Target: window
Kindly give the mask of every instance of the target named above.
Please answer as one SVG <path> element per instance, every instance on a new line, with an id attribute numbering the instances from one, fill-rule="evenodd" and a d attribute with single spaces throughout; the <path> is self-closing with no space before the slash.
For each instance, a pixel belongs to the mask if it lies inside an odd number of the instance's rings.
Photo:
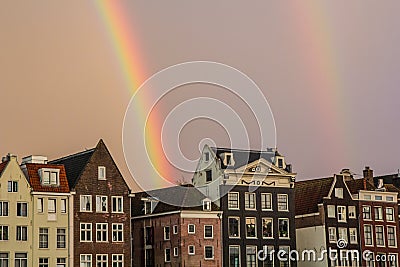
<path id="1" fill-rule="evenodd" d="M 285 218 L 280 218 L 279 220 L 278 218 L 279 230 L 279 237 L 282 238 L 288 238 L 289 236 L 289 219 Z"/>
<path id="2" fill-rule="evenodd" d="M 365 245 L 369 245 L 369 246 L 373 245 L 372 232 L 372 226 L 370 225 L 364 225 L 364 233 Z"/>
<path id="3" fill-rule="evenodd" d="M 394 221 L 394 209 L 390 207 L 387 207 L 386 210 L 386 220 L 389 221 Z"/>
<path id="4" fill-rule="evenodd" d="M 8 192 L 18 192 L 18 181 L 8 181 Z"/>
<path id="5" fill-rule="evenodd" d="M 66 248 L 66 229 L 64 228 L 57 228 L 57 248 Z"/>
<path id="6" fill-rule="evenodd" d="M 205 246 L 204 249 L 204 257 L 206 260 L 210 260 L 214 259 L 214 247 L 212 246 Z"/>
<path id="7" fill-rule="evenodd" d="M 9 240 L 9 227 L 5 225 L 0 225 L 0 241 Z"/>
<path id="8" fill-rule="evenodd" d="M 383 246 L 385 245 L 384 240 L 384 227 L 382 226 L 376 226 L 375 230 L 376 232 L 376 245 L 379 246 Z"/>
<path id="9" fill-rule="evenodd" d="M 371 200 L 371 195 L 364 195 L 364 199 L 367 200 Z"/>
<path id="10" fill-rule="evenodd" d="M 205 171 L 206 175 L 206 182 L 211 182 L 212 180 L 212 171 L 211 170 L 207 170 Z"/>
<path id="11" fill-rule="evenodd" d="M 66 213 L 67 211 L 67 199 L 61 199 L 61 213 Z"/>
<path id="12" fill-rule="evenodd" d="M 335 188 L 335 197 L 342 199 L 343 197 L 343 188 Z"/>
<path id="13" fill-rule="evenodd" d="M 371 207 L 369 206 L 363 206 L 363 219 L 367 220 L 371 220 Z"/>
<path id="14" fill-rule="evenodd" d="M 39 228 L 39 248 L 48 248 L 48 228 Z"/>
<path id="15" fill-rule="evenodd" d="M 44 202 L 43 198 L 38 198 L 37 201 L 37 209 L 38 213 L 43 213 L 44 211 Z"/>
<path id="16" fill-rule="evenodd" d="M 108 224 L 106 223 L 96 223 L 96 241 L 99 242 L 107 242 L 108 240 Z"/>
<path id="17" fill-rule="evenodd" d="M 284 194 L 278 194 L 277 199 L 278 197 L 278 211 L 288 211 L 288 195 Z"/>
<path id="18" fill-rule="evenodd" d="M 228 209 L 239 209 L 239 193 L 237 192 L 229 192 L 228 195 Z"/>
<path id="19" fill-rule="evenodd" d="M 273 236 L 273 219 L 271 218 L 262 218 L 262 237 L 265 238 L 272 238 Z"/>
<path id="20" fill-rule="evenodd" d="M 154 228 L 150 226 L 146 226 L 145 229 L 145 245 L 153 245 L 153 233 Z"/>
<path id="21" fill-rule="evenodd" d="M 246 249 L 246 266 L 249 267 L 256 267 L 257 265 L 256 253 L 257 247 L 255 246 L 247 246 Z"/>
<path id="22" fill-rule="evenodd" d="M 338 206 L 337 209 L 337 214 L 338 222 L 346 222 L 346 207 L 344 206 Z"/>
<path id="23" fill-rule="evenodd" d="M 282 158 L 278 158 L 278 166 L 279 168 L 283 168 L 283 159 Z"/>
<path id="24" fill-rule="evenodd" d="M 330 227 L 328 228 L 329 236 L 329 242 L 332 243 L 333 243 L 337 241 L 336 232 L 336 228 L 334 227 Z"/>
<path id="25" fill-rule="evenodd" d="M 8 253 L 0 252 L 0 266 L 2 267 L 6 267 L 10 266 L 9 261 L 9 255 Z"/>
<path id="26" fill-rule="evenodd" d="M 208 162 L 210 158 L 210 153 L 209 152 L 205 152 L 204 157 L 205 162 Z"/>
<path id="27" fill-rule="evenodd" d="M 107 267 L 108 265 L 108 255 L 106 254 L 96 254 L 96 267 Z"/>
<path id="28" fill-rule="evenodd" d="M 338 239 L 341 240 L 345 240 L 346 242 L 348 241 L 347 228 L 341 227 L 339 227 L 338 230 Z"/>
<path id="29" fill-rule="evenodd" d="M 98 180 L 106 180 L 106 167 L 102 166 L 98 166 Z"/>
<path id="30" fill-rule="evenodd" d="M 238 217 L 229 217 L 228 220 L 228 229 L 229 237 L 234 238 L 240 237 L 240 218 Z"/>
<path id="31" fill-rule="evenodd" d="M 246 217 L 246 237 L 249 238 L 255 238 L 256 236 L 256 218 L 252 217 Z"/>
<path id="32" fill-rule="evenodd" d="M 281 261 L 280 260 L 280 265 L 278 266 L 283 267 L 288 267 L 290 266 L 289 255 L 290 247 L 286 246 L 280 246 L 279 249 L 280 251 L 284 251 L 284 254 Z"/>
<path id="33" fill-rule="evenodd" d="M 15 253 L 15 267 L 25 267 L 29 266 L 27 264 L 27 253 Z"/>
<path id="34" fill-rule="evenodd" d="M 164 240 L 170 240 L 170 228 L 169 226 L 165 226 L 164 229 Z"/>
<path id="35" fill-rule="evenodd" d="M 0 216 L 8 216 L 9 214 L 9 203 L 6 201 L 0 201 Z"/>
<path id="36" fill-rule="evenodd" d="M 123 224 L 121 223 L 113 223 L 112 226 L 112 241 L 115 242 L 123 242 Z"/>
<path id="37" fill-rule="evenodd" d="M 88 212 L 92 211 L 92 196 L 90 195 L 81 195 L 80 200 L 80 211 L 84 211 Z"/>
<path id="38" fill-rule="evenodd" d="M 394 198 L 391 196 L 386 196 L 386 201 L 392 202 L 393 200 L 394 202 Z"/>
<path id="39" fill-rule="evenodd" d="M 57 258 L 57 263 L 56 267 L 66 267 L 66 258 Z"/>
<path id="40" fill-rule="evenodd" d="M 193 245 L 189 245 L 188 248 L 188 254 L 191 255 L 195 255 L 195 246 Z"/>
<path id="41" fill-rule="evenodd" d="M 396 247 L 396 230 L 394 226 L 387 226 L 388 243 L 388 246 L 392 247 Z"/>
<path id="42" fill-rule="evenodd" d="M 22 217 L 27 217 L 27 208 L 28 204 L 26 203 L 19 202 L 18 204 L 17 202 L 17 216 Z"/>
<path id="43" fill-rule="evenodd" d="M 264 261 L 262 265 L 262 267 L 273 267 L 274 265 L 274 257 L 273 253 L 270 253 L 274 250 L 274 246 L 267 246 L 267 252 L 269 253 L 265 254 L 267 255 L 263 254 Z"/>
<path id="44" fill-rule="evenodd" d="M 388 254 L 388 267 L 398 267 L 398 265 L 397 254 Z"/>
<path id="45" fill-rule="evenodd" d="M 272 194 L 270 193 L 262 193 L 261 196 L 261 206 L 262 210 L 272 210 Z"/>
<path id="46" fill-rule="evenodd" d="M 96 196 L 96 212 L 107 212 L 108 208 L 107 210 L 107 196 Z"/>
<path id="47" fill-rule="evenodd" d="M 229 246 L 229 267 L 239 267 L 240 265 L 240 247 L 238 246 Z"/>
<path id="48" fill-rule="evenodd" d="M 178 247 L 174 247 L 173 249 L 173 253 L 174 257 L 178 257 Z"/>
<path id="49" fill-rule="evenodd" d="M 232 155 L 230 154 L 226 154 L 226 165 L 228 166 L 232 166 L 232 161 L 231 158 L 232 160 Z"/>
<path id="50" fill-rule="evenodd" d="M 375 220 L 383 220 L 383 211 L 382 207 L 374 207 L 374 210 Z"/>
<path id="51" fill-rule="evenodd" d="M 165 251 L 165 262 L 170 262 L 171 260 L 171 250 L 170 248 L 166 248 Z"/>
<path id="52" fill-rule="evenodd" d="M 152 212 L 152 201 L 144 201 L 144 213 L 147 214 L 151 214 Z"/>
<path id="53" fill-rule="evenodd" d="M 123 211 L 123 197 L 121 196 L 113 196 L 112 199 L 112 212 L 115 213 L 122 213 Z"/>
<path id="54" fill-rule="evenodd" d="M 59 170 L 57 169 L 40 169 L 40 176 L 42 185 L 58 185 L 59 183 L 59 178 L 58 180 L 59 174 Z"/>
<path id="55" fill-rule="evenodd" d="M 39 267 L 48 267 L 49 265 L 49 259 L 47 258 L 39 258 Z"/>
<path id="56" fill-rule="evenodd" d="M 173 228 L 173 234 L 177 234 L 178 232 L 178 225 L 174 225 Z"/>
<path id="57" fill-rule="evenodd" d="M 348 217 L 350 218 L 354 218 L 352 219 L 356 218 L 356 210 L 355 206 L 349 206 L 348 209 Z"/>
<path id="58" fill-rule="evenodd" d="M 204 228 L 204 238 L 213 238 L 213 226 L 211 225 L 205 225 Z"/>
<path id="59" fill-rule="evenodd" d="M 211 201 L 209 200 L 203 200 L 203 210 L 207 211 L 211 211 Z"/>
<path id="60" fill-rule="evenodd" d="M 27 226 L 17 226 L 16 229 L 16 240 L 19 241 L 27 241 Z"/>
<path id="61" fill-rule="evenodd" d="M 335 218 L 335 206 L 331 205 L 329 205 L 327 206 L 328 214 L 328 218 Z"/>
<path id="62" fill-rule="evenodd" d="M 381 195 L 376 195 L 375 198 L 375 200 L 380 201 L 383 199 Z"/>
<path id="63" fill-rule="evenodd" d="M 349 228 L 350 243 L 353 244 L 357 244 L 357 228 Z"/>
<path id="64" fill-rule="evenodd" d="M 80 267 L 92 267 L 92 255 L 90 254 L 80 254 Z"/>
<path id="65" fill-rule="evenodd" d="M 188 224 L 188 233 L 190 234 L 194 234 L 195 232 L 195 225 L 193 224 Z"/>
<path id="66" fill-rule="evenodd" d="M 374 253 L 372 252 L 368 255 L 366 255 L 366 267 L 375 267 L 374 262 Z"/>
<path id="67" fill-rule="evenodd" d="M 255 193 L 251 193 L 247 192 L 245 194 L 245 209 L 252 210 L 256 209 L 255 197 Z"/>
<path id="68" fill-rule="evenodd" d="M 81 223 L 80 226 L 80 241 L 83 242 L 88 242 L 92 241 L 92 224 L 90 223 Z"/>
<path id="69" fill-rule="evenodd" d="M 56 199 L 48 199 L 48 213 L 55 213 L 56 211 Z"/>
<path id="70" fill-rule="evenodd" d="M 124 263 L 123 258 L 124 260 L 124 255 L 122 254 L 113 254 L 112 257 L 112 267 L 123 267 Z"/>

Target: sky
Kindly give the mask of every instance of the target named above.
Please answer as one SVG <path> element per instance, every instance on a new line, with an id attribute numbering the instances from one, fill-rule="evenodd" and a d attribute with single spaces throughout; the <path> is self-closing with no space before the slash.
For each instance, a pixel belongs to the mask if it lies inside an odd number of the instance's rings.
<path id="1" fill-rule="evenodd" d="M 160 2 L 138 1 L 2 1 L 0 12 L 0 73 L 1 103 L 0 154 L 12 153 L 21 158 L 28 155 L 44 155 L 52 159 L 94 147 L 100 138 L 104 139 L 122 172 L 133 188 L 135 183 L 130 175 L 124 159 L 122 139 L 124 116 L 132 95 L 146 79 L 167 67 L 180 63 L 197 60 L 218 62 L 234 67 L 249 76 L 259 87 L 267 99 L 275 120 L 277 147 L 292 165 L 298 180 L 329 176 L 347 167 L 359 178 L 365 165 L 370 166 L 376 174 L 395 173 L 400 167 L 398 134 L 399 130 L 400 66 L 400 16 L 400 1 L 383 1 L 255 1 L 251 2 L 213 1 L 164 1 Z M 232 107 L 242 118 L 250 134 L 257 132 L 257 126 L 252 119 L 252 108 L 244 105 L 241 99 L 216 86 L 193 84 L 177 88 L 160 100 L 153 111 L 158 120 L 152 125 L 151 142 L 160 137 L 157 131 L 170 111 L 184 101 L 198 97 L 213 97 Z M 229 133 L 224 125 L 218 125 L 211 120 L 199 119 L 184 125 L 179 138 L 179 149 L 186 157 L 195 161 L 199 156 L 199 145 L 204 138 L 210 138 L 219 146 L 229 146 Z M 177 171 L 170 176 L 190 178 L 190 174 Z M 142 110 L 137 111 L 138 120 L 145 118 Z M 159 162 L 166 158 L 154 150 Z"/>

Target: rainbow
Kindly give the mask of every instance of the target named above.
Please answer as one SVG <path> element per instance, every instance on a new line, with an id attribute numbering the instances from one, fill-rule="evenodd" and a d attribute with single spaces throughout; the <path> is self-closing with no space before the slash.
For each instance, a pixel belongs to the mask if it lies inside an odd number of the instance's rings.
<path id="1" fill-rule="evenodd" d="M 134 33 L 134 23 L 131 17 L 126 14 L 124 6 L 118 1 L 94 1 L 95 5 L 101 20 L 106 28 L 109 39 L 111 41 L 112 49 L 118 60 L 118 64 L 123 74 L 126 86 L 131 97 L 140 86 L 149 76 L 146 72 L 146 67 L 142 55 L 139 43 Z M 154 111 L 150 115 L 146 124 L 146 144 L 148 155 L 156 170 L 162 177 L 171 177 L 170 182 L 175 181 L 172 167 L 165 158 L 161 142 L 161 130 L 162 122 L 160 117 Z M 143 123 L 148 114 L 144 114 L 146 110 L 150 110 L 151 103 L 144 96 L 143 99 L 135 99 L 131 104 L 136 106 L 138 111 L 137 119 Z M 159 181 L 154 181 L 157 188 L 166 184 Z M 145 92 L 145 95 L 150 96 L 151 92 Z"/>
<path id="2" fill-rule="evenodd" d="M 299 49 L 308 74 L 307 80 L 312 91 L 310 94 L 314 99 L 313 103 L 317 103 L 317 108 L 316 112 L 320 112 L 325 119 L 325 123 L 320 129 L 322 134 L 331 145 L 329 147 L 336 151 L 328 151 L 324 155 L 326 168 L 332 168 L 329 165 L 335 162 L 339 164 L 349 164 L 349 148 L 351 145 L 351 136 L 347 136 L 350 131 L 346 129 L 348 117 L 344 93 L 343 84 L 341 79 L 339 63 L 337 62 L 338 48 L 334 46 L 335 42 L 335 31 L 329 19 L 328 9 L 325 2 L 321 1 L 292 1 L 289 15 L 291 18 L 288 22 L 292 21 L 294 28 L 298 34 L 296 38 Z"/>

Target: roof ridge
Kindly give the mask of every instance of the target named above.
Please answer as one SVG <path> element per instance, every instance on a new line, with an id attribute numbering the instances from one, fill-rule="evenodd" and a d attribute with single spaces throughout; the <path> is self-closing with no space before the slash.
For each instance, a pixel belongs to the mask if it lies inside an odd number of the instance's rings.
<path id="1" fill-rule="evenodd" d="M 332 179 L 335 177 L 331 176 L 330 177 L 314 178 L 309 179 L 305 180 L 297 181 L 295 182 L 296 184 L 303 183 L 311 182 L 316 181 L 323 180 Z"/>
<path id="2" fill-rule="evenodd" d="M 228 150 L 235 151 L 252 152 L 256 152 L 260 153 L 261 152 L 270 153 L 274 153 L 275 151 L 262 150 L 248 149 L 233 148 L 221 147 L 209 147 L 212 149 Z"/>
<path id="3" fill-rule="evenodd" d="M 56 159 L 49 161 L 49 163 L 53 163 L 57 161 L 60 161 L 69 159 L 74 157 L 83 155 L 87 153 L 93 152 L 96 149 L 94 148 L 90 148 L 92 149 L 88 149 L 84 151 L 82 151 L 72 154 Z"/>

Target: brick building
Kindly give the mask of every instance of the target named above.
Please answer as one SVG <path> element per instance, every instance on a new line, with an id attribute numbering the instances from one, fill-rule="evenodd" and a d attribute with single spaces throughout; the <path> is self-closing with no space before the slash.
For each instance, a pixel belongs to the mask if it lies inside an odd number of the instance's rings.
<path id="1" fill-rule="evenodd" d="M 217 205 L 223 213 L 222 225 L 223 261 L 223 266 L 237 267 L 242 266 L 296 266 L 296 261 L 289 261 L 287 255 L 279 260 L 275 253 L 269 254 L 272 250 L 276 252 L 282 250 L 288 252 L 296 248 L 294 189 L 295 174 L 291 170 L 291 166 L 285 162 L 285 158 L 274 149 L 259 151 L 219 148 L 213 148 L 206 145 L 204 149 L 193 178 L 193 185 L 206 195 Z M 258 252 L 267 246 L 269 252 L 263 260 L 258 259 Z"/>
<path id="2" fill-rule="evenodd" d="M 102 139 L 100 140 L 95 148 L 87 150 L 58 159 L 50 162 L 52 164 L 64 164 L 67 175 L 69 186 L 73 195 L 73 228 L 73 266 L 95 266 L 102 267 L 111 266 L 116 267 L 129 266 L 131 261 L 130 232 L 130 199 L 129 201 L 130 190 Z"/>
<path id="3" fill-rule="evenodd" d="M 148 267 L 163 266 L 187 266 L 222 267 L 221 258 L 221 251 L 222 247 L 221 238 L 221 213 L 215 205 L 203 194 L 193 187 L 188 186 L 186 187 L 179 186 L 146 192 L 135 193 L 135 197 L 132 200 L 132 260 L 132 266 L 144 266 Z M 159 201 L 159 199 L 164 200 L 170 198 L 173 205 Z"/>

